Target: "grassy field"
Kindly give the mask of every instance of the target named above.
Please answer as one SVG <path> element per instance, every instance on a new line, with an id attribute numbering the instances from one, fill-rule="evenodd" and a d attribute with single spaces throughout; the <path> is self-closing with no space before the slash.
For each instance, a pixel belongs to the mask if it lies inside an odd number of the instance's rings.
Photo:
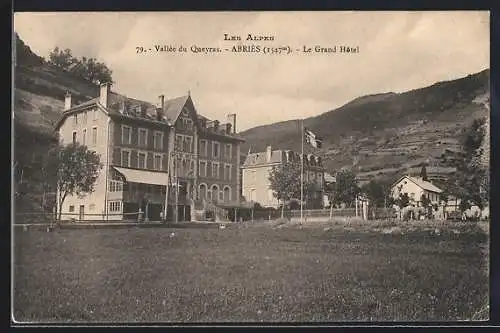
<path id="1" fill-rule="evenodd" d="M 49 233 L 38 231 L 15 231 L 14 298 L 14 316 L 17 321 L 56 322 L 271 322 L 295 321 L 306 322 L 359 321 L 426 321 L 488 319 L 488 278 L 485 271 L 487 256 L 484 252 L 489 237 L 480 229 L 464 227 L 454 230 L 443 228 L 438 231 L 420 229 L 402 232 L 382 232 L 360 228 L 348 229 L 339 224 L 327 227 L 262 225 L 233 225 L 223 229 L 173 229 L 159 228 L 137 229 L 61 230 Z"/>

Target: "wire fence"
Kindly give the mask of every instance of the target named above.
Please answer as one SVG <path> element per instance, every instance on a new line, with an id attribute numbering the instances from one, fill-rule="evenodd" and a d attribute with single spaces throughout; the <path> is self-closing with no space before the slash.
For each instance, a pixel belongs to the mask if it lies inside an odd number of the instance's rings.
<path id="1" fill-rule="evenodd" d="M 85 222 L 89 223 L 94 222 L 106 222 L 110 223 L 117 222 L 127 222 L 136 223 L 145 221 L 143 212 L 116 213 L 104 214 L 94 214 L 88 213 L 81 215 L 78 213 L 62 213 L 60 219 L 57 214 L 50 212 L 16 212 L 13 217 L 13 224 L 43 224 L 54 223 L 57 221 L 60 223 L 72 223 Z"/>

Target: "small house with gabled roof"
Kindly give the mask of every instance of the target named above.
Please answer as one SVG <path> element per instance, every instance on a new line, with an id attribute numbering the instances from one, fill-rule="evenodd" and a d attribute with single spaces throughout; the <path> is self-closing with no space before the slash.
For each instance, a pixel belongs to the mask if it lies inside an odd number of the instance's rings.
<path id="1" fill-rule="evenodd" d="M 395 199 L 399 198 L 400 194 L 406 193 L 409 197 L 411 202 L 417 206 L 421 206 L 421 200 L 422 194 L 429 199 L 433 205 L 435 204 L 439 204 L 440 196 L 443 191 L 429 181 L 425 181 L 421 178 L 417 177 L 403 176 L 394 183 L 391 188 L 391 196 Z"/>

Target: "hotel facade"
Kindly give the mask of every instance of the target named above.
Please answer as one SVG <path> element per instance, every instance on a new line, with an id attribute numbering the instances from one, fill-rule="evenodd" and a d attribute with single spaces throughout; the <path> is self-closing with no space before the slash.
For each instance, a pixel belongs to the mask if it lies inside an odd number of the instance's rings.
<path id="1" fill-rule="evenodd" d="M 240 156 L 240 145 L 244 140 L 236 134 L 236 114 L 229 115 L 226 123 L 222 124 L 216 120 L 211 120 L 198 114 L 190 95 L 169 99 L 160 94 L 157 105 L 127 97 L 111 91 L 111 84 L 101 84 L 99 96 L 81 104 L 73 105 L 71 95 L 66 94 L 64 111 L 56 127 L 61 144 L 79 143 L 99 153 L 103 165 L 93 192 L 83 196 L 68 196 L 61 209 L 62 219 L 89 220 L 110 220 L 137 219 L 139 211 L 145 220 L 157 220 L 164 219 L 172 221 L 205 220 L 210 213 L 228 218 L 228 209 L 240 207 L 241 186 L 239 174 Z"/>

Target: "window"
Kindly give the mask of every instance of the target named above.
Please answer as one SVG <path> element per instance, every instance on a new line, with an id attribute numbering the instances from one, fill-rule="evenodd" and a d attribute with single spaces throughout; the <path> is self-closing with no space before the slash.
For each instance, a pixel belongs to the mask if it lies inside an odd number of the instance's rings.
<path id="1" fill-rule="evenodd" d="M 86 124 L 88 119 L 88 114 L 89 113 L 85 112 L 83 114 L 83 123 Z"/>
<path id="2" fill-rule="evenodd" d="M 191 119 L 187 118 L 181 118 L 181 128 L 188 130 L 191 130 L 192 128 L 193 123 Z"/>
<path id="3" fill-rule="evenodd" d="M 199 176 L 202 177 L 206 177 L 207 175 L 207 162 L 205 161 L 201 161 L 200 159 L 199 164 Z"/>
<path id="4" fill-rule="evenodd" d="M 72 143 L 75 144 L 76 144 L 77 140 L 77 132 L 75 131 L 73 131 L 72 136 Z"/>
<path id="5" fill-rule="evenodd" d="M 74 205 L 70 205 L 69 207 L 69 211 L 70 213 L 74 212 Z"/>
<path id="6" fill-rule="evenodd" d="M 182 166 L 181 171 L 182 169 L 182 174 L 185 175 L 188 173 L 188 169 L 189 165 L 188 164 L 188 159 L 187 161 L 184 157 L 182 160 Z"/>
<path id="7" fill-rule="evenodd" d="M 97 127 L 92 127 L 92 144 L 95 145 L 97 144 Z"/>
<path id="8" fill-rule="evenodd" d="M 74 114 L 73 117 L 73 125 L 77 125 L 78 123 L 78 114 Z"/>
<path id="9" fill-rule="evenodd" d="M 217 142 L 213 142 L 213 149 L 212 154 L 213 158 L 219 158 L 219 152 L 220 144 Z"/>
<path id="10" fill-rule="evenodd" d="M 252 188 L 250 192 L 250 200 L 252 201 L 256 201 L 256 189 Z"/>
<path id="11" fill-rule="evenodd" d="M 207 140 L 200 140 L 200 143 L 199 154 L 204 157 L 207 157 L 207 149 L 208 145 Z"/>
<path id="12" fill-rule="evenodd" d="M 212 162 L 212 178 L 214 178 L 218 179 L 219 177 L 219 163 L 215 162 Z"/>
<path id="13" fill-rule="evenodd" d="M 93 119 L 95 122 L 98 118 L 97 114 L 97 110 L 95 109 L 92 111 L 93 115 Z"/>
<path id="14" fill-rule="evenodd" d="M 121 210 L 121 201 L 110 201 L 109 204 L 109 212 L 113 213 L 120 212 Z"/>
<path id="15" fill-rule="evenodd" d="M 194 178 L 195 172 L 195 162 L 196 161 L 192 160 L 190 162 L 190 173 Z"/>
<path id="16" fill-rule="evenodd" d="M 147 137 L 148 133 L 147 129 L 140 128 L 139 131 L 139 140 L 138 145 L 141 147 L 147 147 Z"/>
<path id="17" fill-rule="evenodd" d="M 225 147 L 225 159 L 227 160 L 231 160 L 232 158 L 232 144 L 226 144 Z"/>
<path id="18" fill-rule="evenodd" d="M 231 188 L 229 186 L 225 186 L 224 189 L 223 199 L 225 202 L 229 202 L 231 199 Z"/>
<path id="19" fill-rule="evenodd" d="M 121 140 L 122 144 L 131 144 L 131 131 L 132 133 L 131 127 L 123 125 L 122 126 L 122 138 Z"/>
<path id="20" fill-rule="evenodd" d="M 121 153 L 121 166 L 126 167 L 130 167 L 130 151 L 126 150 L 122 150 Z"/>
<path id="21" fill-rule="evenodd" d="M 207 196 L 207 188 L 206 184 L 203 184 L 203 183 L 199 185 L 199 189 L 198 196 L 199 199 L 205 199 Z"/>
<path id="22" fill-rule="evenodd" d="M 147 156 L 146 152 L 138 152 L 138 165 L 137 167 L 142 169 L 146 169 L 146 160 Z"/>
<path id="23" fill-rule="evenodd" d="M 176 156 L 174 160 L 174 175 L 178 175 L 181 174 L 181 170 L 180 170 L 182 166 L 182 158 L 180 156 Z"/>
<path id="24" fill-rule="evenodd" d="M 109 182 L 109 192 L 121 192 L 123 189 L 123 183 L 120 181 L 113 181 L 113 180 Z"/>
<path id="25" fill-rule="evenodd" d="M 224 168 L 224 180 L 231 180 L 232 176 L 231 177 L 231 172 L 232 166 L 228 164 L 226 164 Z"/>
<path id="26" fill-rule="evenodd" d="M 153 168 L 156 170 L 162 170 L 162 157 L 164 157 L 160 154 L 155 154 L 154 157 L 154 163 Z"/>
<path id="27" fill-rule="evenodd" d="M 154 149 L 163 149 L 163 132 L 157 131 L 155 131 L 154 136 Z"/>
<path id="28" fill-rule="evenodd" d="M 215 185 L 212 185 L 209 197 L 210 199 L 217 200 L 218 196 L 219 190 L 218 186 L 214 184 Z"/>
<path id="29" fill-rule="evenodd" d="M 183 140 L 183 136 L 181 135 L 176 135 L 175 140 L 175 145 L 174 149 L 178 151 L 180 151 L 182 150 Z"/>
<path id="30" fill-rule="evenodd" d="M 192 151 L 192 137 L 188 136 L 187 135 L 184 139 L 184 151 L 191 153 Z"/>
<path id="31" fill-rule="evenodd" d="M 86 145 L 86 129 L 83 129 L 82 134 L 82 144 L 85 145 Z"/>
<path id="32" fill-rule="evenodd" d="M 251 178 L 250 176 L 251 181 L 255 183 L 257 180 L 257 175 L 256 170 L 250 170 L 250 172 Z"/>

